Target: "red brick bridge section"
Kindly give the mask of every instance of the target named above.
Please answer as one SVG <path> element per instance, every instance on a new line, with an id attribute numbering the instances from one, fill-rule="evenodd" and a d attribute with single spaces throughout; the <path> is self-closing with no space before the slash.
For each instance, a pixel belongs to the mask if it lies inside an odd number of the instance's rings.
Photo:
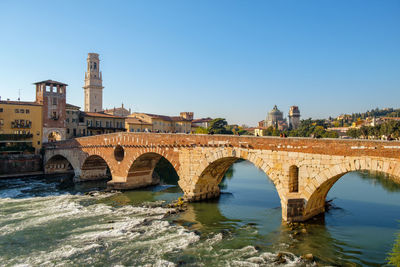
<path id="1" fill-rule="evenodd" d="M 220 193 L 218 185 L 229 167 L 239 159 L 248 160 L 263 171 L 273 182 L 281 199 L 282 219 L 289 221 L 303 221 L 325 211 L 325 199 L 330 189 L 337 180 L 348 172 L 363 170 L 386 173 L 390 179 L 400 182 L 400 142 L 328 139 L 259 137 L 215 135 L 161 134 L 149 133 L 115 133 L 109 134 L 78 138 L 45 145 L 45 173 L 63 172 L 69 167 L 73 168 L 76 179 L 82 181 L 107 177 L 108 168 L 113 179 L 107 183 L 110 188 L 121 189 L 131 189 L 149 185 L 155 183 L 153 176 L 154 167 L 161 157 L 167 159 L 175 169 L 179 177 L 179 184 L 187 200 L 194 201 L 216 197 Z"/>

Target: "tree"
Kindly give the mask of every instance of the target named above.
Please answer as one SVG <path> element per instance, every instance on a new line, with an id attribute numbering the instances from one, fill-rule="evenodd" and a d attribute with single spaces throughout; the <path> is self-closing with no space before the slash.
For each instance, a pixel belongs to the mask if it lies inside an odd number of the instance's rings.
<path id="1" fill-rule="evenodd" d="M 207 128 L 201 127 L 197 127 L 195 131 L 196 134 L 208 134 L 208 132 Z"/>
<path id="2" fill-rule="evenodd" d="M 347 136 L 354 138 L 359 138 L 361 133 L 360 133 L 359 129 L 353 128 L 350 129 L 346 132 Z"/>
<path id="3" fill-rule="evenodd" d="M 391 253 L 389 253 L 389 258 L 388 256 L 389 264 L 396 266 L 400 266 L 400 234 L 399 234 L 396 241 L 394 245 Z"/>
<path id="4" fill-rule="evenodd" d="M 227 123 L 225 119 L 223 118 L 215 118 L 217 119 L 213 119 L 210 123 L 210 125 L 207 130 L 208 130 L 209 133 L 218 134 L 232 134 L 232 131 L 226 129 Z"/>

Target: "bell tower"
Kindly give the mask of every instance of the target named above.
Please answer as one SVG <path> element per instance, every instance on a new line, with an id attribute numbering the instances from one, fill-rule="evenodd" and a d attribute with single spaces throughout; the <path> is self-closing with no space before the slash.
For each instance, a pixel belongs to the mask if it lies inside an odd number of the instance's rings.
<path id="1" fill-rule="evenodd" d="M 102 74 L 99 70 L 100 65 L 99 54 L 95 53 L 88 53 L 87 62 L 87 70 L 85 74 L 84 93 L 84 112 L 99 112 L 103 110 L 102 105 L 102 94 L 103 90 L 102 81 Z"/>

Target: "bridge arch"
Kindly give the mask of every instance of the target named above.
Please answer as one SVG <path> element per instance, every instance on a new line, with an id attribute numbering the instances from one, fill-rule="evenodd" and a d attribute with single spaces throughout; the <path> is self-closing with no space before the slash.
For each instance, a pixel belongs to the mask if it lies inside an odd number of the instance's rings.
<path id="1" fill-rule="evenodd" d="M 169 154 L 165 151 L 149 150 L 138 151 L 134 156 L 130 158 L 129 162 L 127 164 L 128 167 L 123 178 L 118 180 L 114 179 L 108 183 L 109 187 L 115 189 L 132 189 L 156 184 L 160 182 L 160 177 L 155 172 L 155 168 L 158 162 L 163 158 L 170 164 L 178 176 L 179 166 L 178 162 Z M 126 157 L 127 161 L 129 159 Z"/>
<path id="2" fill-rule="evenodd" d="M 282 181 L 279 179 L 279 175 L 271 166 L 255 153 L 244 152 L 240 150 L 232 149 L 221 149 L 216 151 L 215 150 L 205 155 L 204 159 L 199 163 L 199 167 L 195 170 L 195 175 L 191 178 L 191 182 L 185 184 L 185 181 L 180 181 L 180 185 L 184 192 L 187 199 L 191 201 L 195 201 L 205 199 L 216 197 L 220 194 L 219 185 L 226 172 L 234 163 L 240 159 L 247 160 L 260 169 L 269 177 L 274 184 L 279 196 L 281 200 L 285 199 L 284 188 Z"/>
<path id="3" fill-rule="evenodd" d="M 104 159 L 106 158 L 102 156 L 97 154 L 92 154 L 88 156 L 87 156 L 83 162 L 82 163 L 81 168 L 81 172 L 79 177 L 79 181 L 85 181 L 103 179 L 110 178 L 112 175 L 112 170 L 109 166 L 111 165 Z"/>
<path id="4" fill-rule="evenodd" d="M 44 168 L 45 174 L 66 173 L 70 172 L 74 172 L 75 174 L 76 168 L 74 168 L 71 162 L 63 155 L 59 154 L 55 154 L 47 160 L 45 164 L 44 163 Z"/>
<path id="5" fill-rule="evenodd" d="M 400 168 L 400 162 L 393 160 L 384 160 L 365 158 L 352 158 L 330 167 L 326 168 L 311 179 L 318 182 L 316 187 L 313 183 L 309 183 L 309 187 L 311 192 L 306 198 L 307 200 L 304 211 L 304 219 L 308 219 L 316 215 L 325 211 L 325 202 L 329 191 L 337 181 L 347 173 L 361 171 L 367 171 L 383 173 L 400 183 L 400 178 L 395 176 L 394 176 Z"/>

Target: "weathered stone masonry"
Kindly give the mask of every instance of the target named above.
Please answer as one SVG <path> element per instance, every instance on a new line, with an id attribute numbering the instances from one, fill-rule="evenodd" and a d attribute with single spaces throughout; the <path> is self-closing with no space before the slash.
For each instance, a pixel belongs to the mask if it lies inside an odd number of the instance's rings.
<path id="1" fill-rule="evenodd" d="M 69 162 L 74 170 L 77 180 L 97 179 L 106 175 L 107 165 L 110 170 L 112 179 L 108 184 L 111 188 L 122 189 L 136 188 L 154 183 L 153 174 L 154 167 L 161 156 L 166 158 L 173 166 L 180 177 L 179 184 L 188 200 L 195 201 L 219 196 L 218 185 L 227 169 L 238 159 L 246 159 L 264 171 L 274 183 L 281 200 L 283 220 L 303 221 L 323 212 L 326 195 L 335 182 L 347 172 L 365 170 L 387 173 L 395 181 L 400 182 L 400 142 L 357 140 L 256 137 L 213 135 L 162 134 L 138 133 L 116 133 L 111 134 L 79 138 L 47 145 L 45 154 L 46 172 L 55 172 L 54 166 L 65 166 Z"/>

